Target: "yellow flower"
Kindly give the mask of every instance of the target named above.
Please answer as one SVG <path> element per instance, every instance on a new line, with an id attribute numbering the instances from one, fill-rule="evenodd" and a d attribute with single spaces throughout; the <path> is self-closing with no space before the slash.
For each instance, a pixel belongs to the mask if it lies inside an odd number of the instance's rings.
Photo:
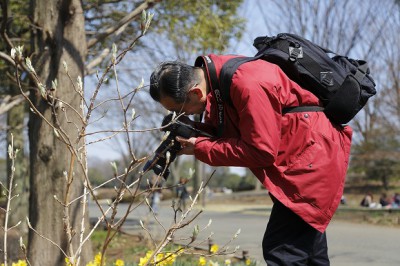
<path id="1" fill-rule="evenodd" d="M 210 251 L 211 253 L 215 253 L 219 250 L 219 246 L 215 244 L 210 247 Z"/>
<path id="2" fill-rule="evenodd" d="M 26 261 L 22 260 L 18 260 L 18 262 L 16 263 L 12 263 L 12 266 L 27 266 L 27 265 Z"/>
<path id="3" fill-rule="evenodd" d="M 72 266 L 72 265 L 68 257 L 66 257 L 65 260 L 66 266 Z"/>
<path id="4" fill-rule="evenodd" d="M 231 260 L 230 259 L 226 259 L 225 261 L 225 265 L 230 266 L 231 264 Z"/>
<path id="5" fill-rule="evenodd" d="M 246 265 L 250 265 L 251 264 L 251 260 L 250 259 L 246 259 L 245 263 Z"/>
<path id="6" fill-rule="evenodd" d="M 123 260 L 117 259 L 114 264 L 116 266 L 124 266 L 125 265 Z"/>
<path id="7" fill-rule="evenodd" d="M 102 259 L 102 256 L 100 252 L 95 256 L 94 261 L 95 265 L 100 266 L 102 265 L 100 264 Z"/>
<path id="8" fill-rule="evenodd" d="M 205 258 L 206 257 L 200 256 L 199 259 L 198 264 L 199 266 L 203 266 L 206 265 L 206 261 L 207 262 Z"/>
<path id="9" fill-rule="evenodd" d="M 163 263 L 165 266 L 169 266 L 173 265 L 174 261 L 175 262 L 177 255 L 172 253 L 169 253 L 169 252 L 165 254 L 165 258 L 166 258 L 163 262 Z"/>
<path id="10" fill-rule="evenodd" d="M 161 261 L 164 257 L 165 256 L 161 253 L 158 253 L 155 258 L 156 262 Z"/>
<path id="11" fill-rule="evenodd" d="M 146 257 L 140 258 L 138 266 L 142 266 L 145 265 L 152 255 L 153 253 L 153 251 L 148 251 L 145 256 Z"/>

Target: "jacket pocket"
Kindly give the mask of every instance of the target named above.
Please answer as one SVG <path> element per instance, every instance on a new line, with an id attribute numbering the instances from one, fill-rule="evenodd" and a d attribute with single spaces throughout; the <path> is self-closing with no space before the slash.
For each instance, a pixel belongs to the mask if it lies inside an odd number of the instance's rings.
<path id="1" fill-rule="evenodd" d="M 313 171 L 315 167 L 315 161 L 318 155 L 322 150 L 322 146 L 318 143 L 313 140 L 311 140 L 300 152 L 292 158 L 291 157 L 290 163 L 284 173 L 289 175 L 300 174 L 308 173 Z"/>

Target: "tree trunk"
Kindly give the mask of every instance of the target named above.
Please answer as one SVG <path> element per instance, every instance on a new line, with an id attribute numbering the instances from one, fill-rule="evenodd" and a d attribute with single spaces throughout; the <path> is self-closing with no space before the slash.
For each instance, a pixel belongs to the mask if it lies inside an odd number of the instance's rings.
<path id="1" fill-rule="evenodd" d="M 29 183 L 29 178 L 27 164 L 27 158 L 25 158 L 24 149 L 24 129 L 25 107 L 25 102 L 10 109 L 7 115 L 7 123 L 8 127 L 7 134 L 7 145 L 11 144 L 11 134 L 13 134 L 14 151 L 17 148 L 19 151 L 14 162 L 15 169 L 14 176 L 14 183 L 13 181 L 14 188 L 13 195 L 20 195 L 12 199 L 10 207 L 11 209 L 11 214 L 9 217 L 10 225 L 12 226 L 16 224 L 20 221 L 24 222 L 17 228 L 26 234 L 27 228 L 25 221 L 28 215 Z M 7 155 L 7 189 L 9 186 L 9 178 L 11 175 L 11 160 Z"/>
<path id="2" fill-rule="evenodd" d="M 59 83 L 56 93 L 56 97 L 62 99 L 79 113 L 81 112 L 79 107 L 81 100 L 79 96 L 75 91 L 62 65 L 65 60 L 70 75 L 75 81 L 78 76 L 83 77 L 84 73 L 84 61 L 86 57 L 86 46 L 83 11 L 80 0 L 31 0 L 31 7 L 35 31 L 32 38 L 34 49 L 33 64 L 42 82 L 47 88 L 51 88 L 51 82 L 56 79 Z M 55 198 L 63 201 L 66 196 L 67 188 L 66 179 L 63 174 L 64 170 L 71 174 L 70 165 L 72 161 L 74 177 L 68 202 L 82 194 L 83 190 L 83 177 L 86 170 L 79 167 L 64 143 L 59 140 L 50 126 L 36 114 L 31 112 L 29 124 L 31 187 L 29 216 L 32 227 L 40 234 L 50 239 L 58 245 L 70 256 L 71 250 L 67 251 L 67 235 L 64 230 L 63 217 L 64 219 L 63 207 Z M 59 107 L 54 114 L 48 103 L 44 101 L 37 89 L 31 91 L 31 101 L 47 120 L 63 129 L 73 145 L 83 141 L 78 142 L 78 129 L 82 128 L 81 120 L 73 113 L 64 114 Z M 28 257 L 32 265 L 65 265 L 64 256 L 57 247 L 31 230 L 29 234 Z M 87 210 L 83 216 L 82 206 L 79 200 L 68 209 L 74 236 L 72 240 L 74 251 L 76 250 L 81 226 L 82 218 L 85 218 L 86 234 L 89 225 Z M 90 242 L 83 247 L 81 265 L 85 265 L 93 256 Z M 85 154 L 82 152 L 79 156 L 85 160 Z"/>

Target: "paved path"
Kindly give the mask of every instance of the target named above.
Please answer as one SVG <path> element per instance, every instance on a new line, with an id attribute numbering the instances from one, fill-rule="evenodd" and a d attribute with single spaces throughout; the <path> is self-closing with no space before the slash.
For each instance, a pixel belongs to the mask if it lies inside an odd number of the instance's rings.
<path id="1" fill-rule="evenodd" d="M 396 266 L 400 265 L 400 228 L 381 227 L 363 224 L 356 224 L 338 221 L 333 220 L 327 231 L 329 254 L 332 266 L 355 266 L 360 265 L 383 266 Z M 250 257 L 260 262 L 258 265 L 265 265 L 262 258 L 261 242 L 268 219 L 269 212 L 259 206 L 244 206 L 208 205 L 205 210 L 192 224 L 185 228 L 176 235 L 175 239 L 178 243 L 185 236 L 190 236 L 196 224 L 201 228 L 205 227 L 212 218 L 211 226 L 199 234 L 198 239 L 206 239 L 211 233 L 215 244 L 221 246 L 229 242 L 230 251 L 239 245 L 240 249 L 237 255 L 241 255 L 241 250 L 248 250 Z M 153 236 L 160 237 L 164 236 L 163 228 L 157 224 L 153 217 L 147 215 L 149 211 L 144 207 L 140 207 L 129 215 L 129 219 L 123 229 L 131 233 L 140 231 L 139 220 L 148 221 L 149 228 L 153 230 Z M 158 218 L 164 227 L 168 227 L 172 222 L 173 213 L 170 202 L 162 202 Z M 98 217 L 99 213 L 96 206 L 90 204 L 89 212 L 92 218 Z M 241 232 L 237 239 L 231 241 L 232 238 L 239 228 Z M 119 206 L 119 213 L 123 215 L 126 205 Z"/>

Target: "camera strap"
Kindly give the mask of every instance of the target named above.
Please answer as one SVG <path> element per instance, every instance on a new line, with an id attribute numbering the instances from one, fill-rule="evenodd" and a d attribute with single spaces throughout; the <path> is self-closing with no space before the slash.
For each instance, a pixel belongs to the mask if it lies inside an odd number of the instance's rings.
<path id="1" fill-rule="evenodd" d="M 216 69 L 213 62 L 212 61 L 208 56 L 200 56 L 196 59 L 195 64 L 195 66 L 200 67 L 205 66 L 207 71 L 206 71 L 210 85 L 210 88 L 213 93 L 217 103 L 218 124 L 217 135 L 219 137 L 223 136 L 222 135 L 224 124 L 224 104 L 221 93 L 217 75 Z"/>

